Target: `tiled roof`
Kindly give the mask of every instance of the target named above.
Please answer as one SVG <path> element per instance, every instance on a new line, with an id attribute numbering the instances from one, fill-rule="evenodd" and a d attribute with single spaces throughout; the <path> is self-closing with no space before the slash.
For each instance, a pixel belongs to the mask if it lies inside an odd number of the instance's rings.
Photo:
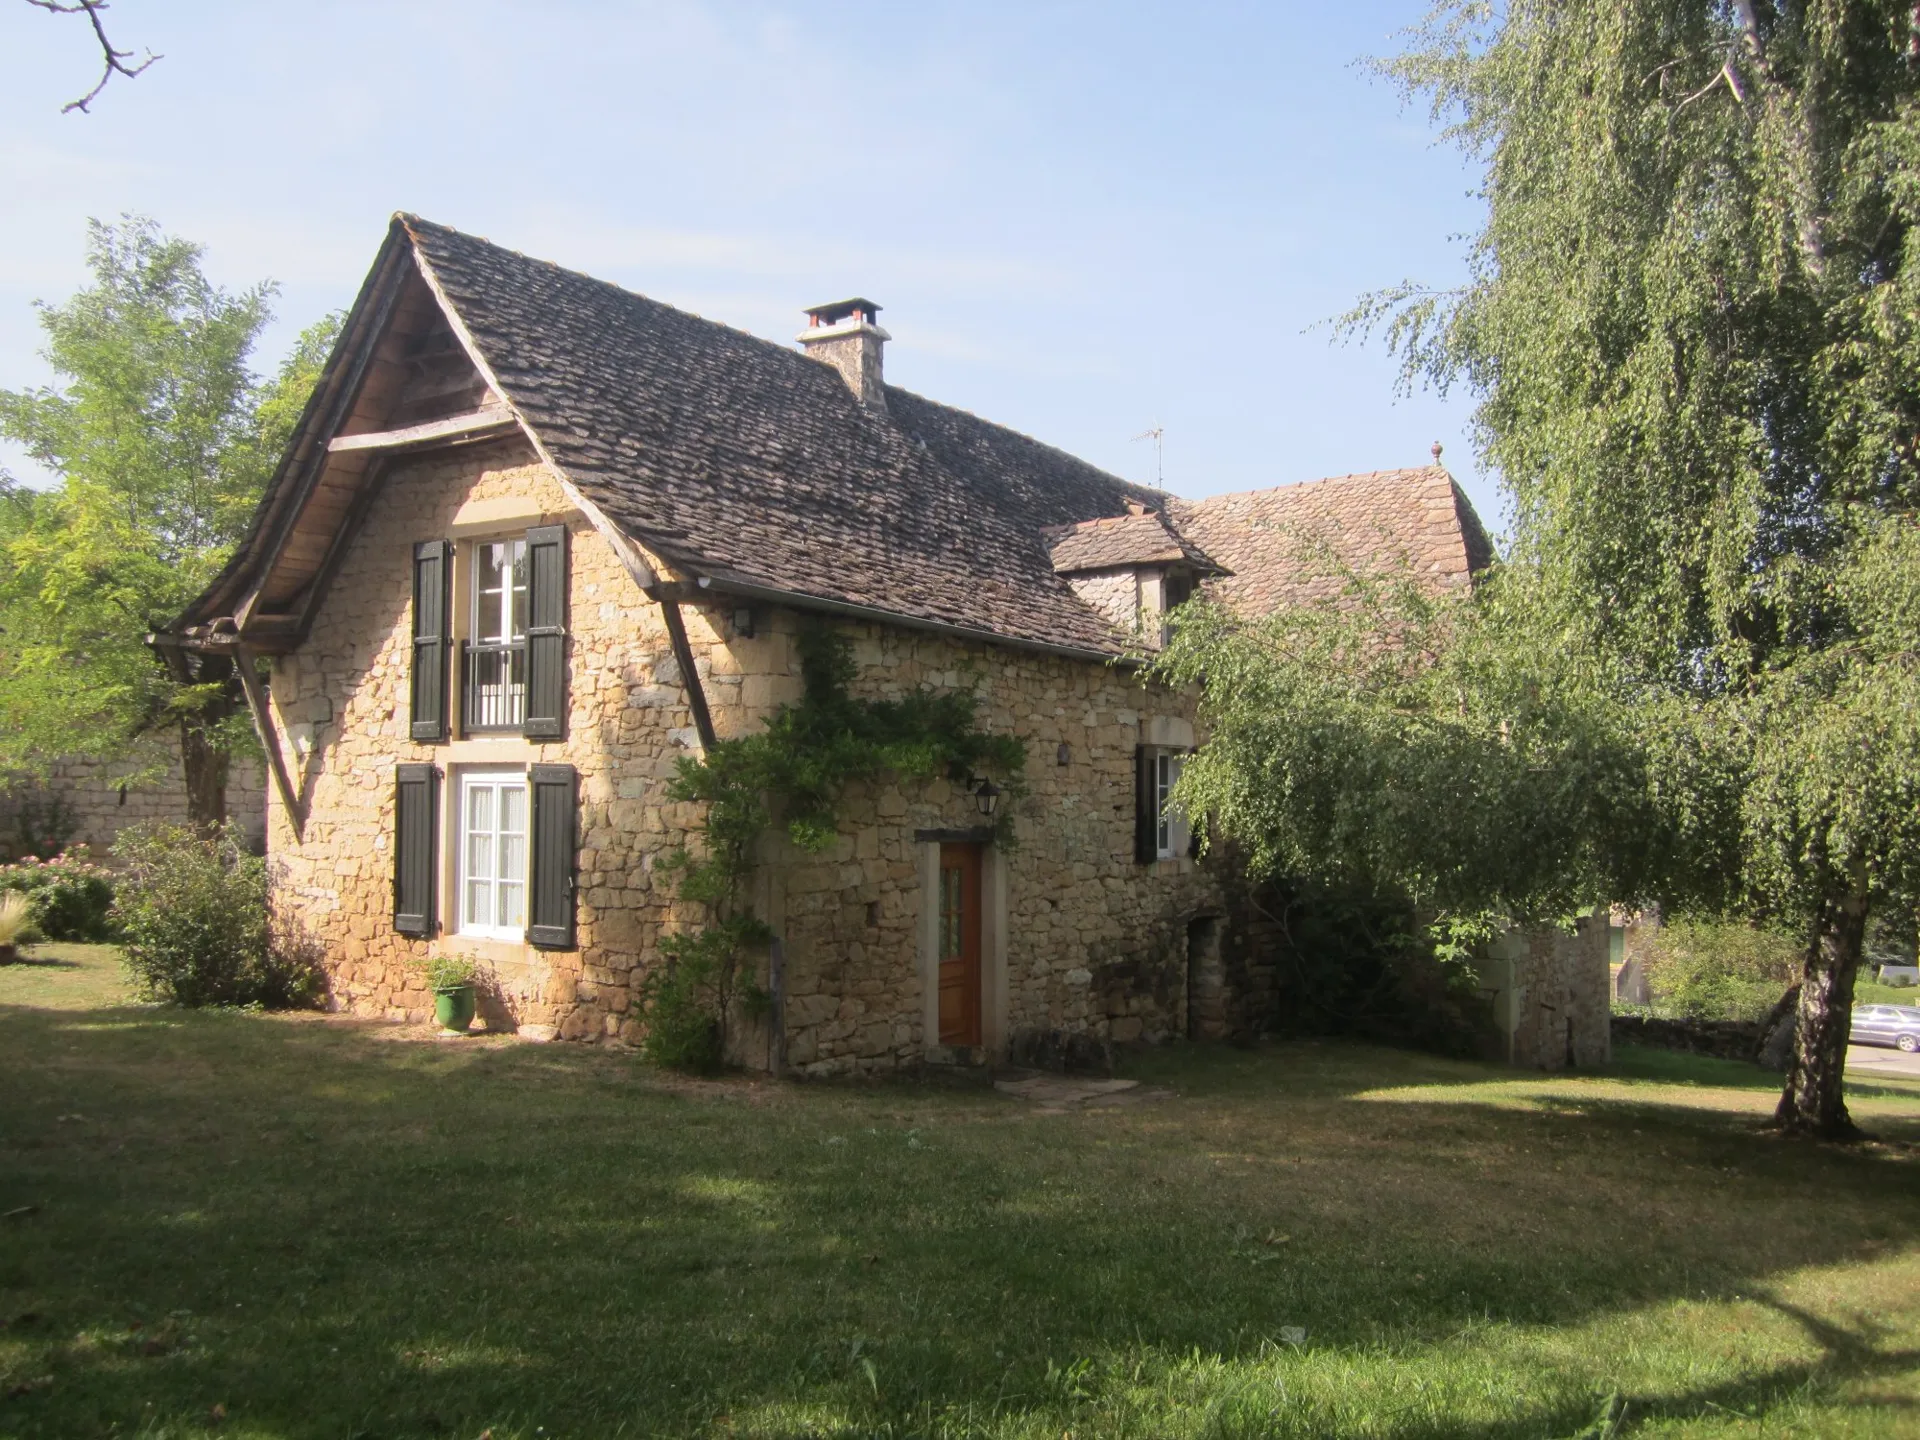
<path id="1" fill-rule="evenodd" d="M 666 563 L 725 590 L 844 607 L 1036 645 L 1115 656 L 1131 638 L 1073 591 L 1067 573 L 1187 560 L 1232 602 L 1260 610 L 1325 587 L 1302 570 L 1297 533 L 1319 533 L 1356 564 L 1401 551 L 1441 584 L 1459 583 L 1492 554 L 1471 507 L 1441 469 L 1388 471 L 1189 503 L 1126 481 L 1026 436 L 890 386 L 883 407 L 863 407 L 836 370 L 799 352 L 405 214 L 398 216 L 280 470 L 230 565 L 176 623 L 183 633 L 234 627 L 238 599 L 260 589 L 298 534 L 307 557 L 277 585 L 275 604 L 314 604 L 306 576 L 323 588 L 334 529 L 300 530 L 325 455 L 362 363 L 373 351 L 399 276 L 418 261 L 519 417 L 588 504 Z M 258 645 L 289 612 L 261 610 L 245 622 Z"/>
<path id="2" fill-rule="evenodd" d="M 401 217 L 413 243 L 511 400 L 570 479 L 607 516 L 665 559 L 716 580 L 825 599 L 1019 639 L 1117 654 L 1125 639 L 1056 576 L 1041 531 L 1165 498 L 1015 432 L 889 386 L 885 414 L 863 409 L 834 369 L 789 349 L 417 218 Z"/>
<path id="3" fill-rule="evenodd" d="M 1246 613 L 1268 613 L 1282 605 L 1329 596 L 1343 584 L 1337 569 L 1343 564 L 1363 573 L 1407 563 L 1416 574 L 1442 587 L 1465 585 L 1472 573 L 1491 564 L 1493 549 L 1469 501 L 1444 468 L 1434 466 L 1340 476 L 1265 490 L 1221 495 L 1197 502 L 1174 500 L 1171 508 L 1176 525 L 1232 573 L 1208 582 L 1214 594 Z"/>
<path id="4" fill-rule="evenodd" d="M 1045 533 L 1054 571 L 1062 575 L 1141 565 L 1186 562 L 1208 571 L 1218 568 L 1204 555 L 1174 532 L 1156 510 L 1085 521 L 1074 525 L 1051 528 Z"/>

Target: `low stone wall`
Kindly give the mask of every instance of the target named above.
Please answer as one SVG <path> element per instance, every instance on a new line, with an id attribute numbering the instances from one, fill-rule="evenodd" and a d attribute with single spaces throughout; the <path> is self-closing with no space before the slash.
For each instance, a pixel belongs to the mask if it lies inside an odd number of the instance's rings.
<path id="1" fill-rule="evenodd" d="M 1611 1031 L 1614 1044 L 1629 1044 L 1748 1061 L 1755 1061 L 1762 1039 L 1762 1026 L 1752 1022 L 1726 1022 L 1619 1015 L 1611 1017 Z"/>
<path id="2" fill-rule="evenodd" d="M 105 859 L 120 831 L 133 824 L 160 821 L 186 822 L 187 806 L 184 774 L 176 747 L 156 747 L 114 760 L 69 759 L 56 764 L 45 778 L 21 777 L 0 786 L 0 860 L 15 859 L 24 820 L 33 829 L 44 823 L 50 809 L 59 808 L 68 844 L 87 844 L 97 858 Z M 264 765 L 256 760 L 237 760 L 230 768 L 227 786 L 228 813 L 254 847 L 264 846 L 266 815 Z"/>

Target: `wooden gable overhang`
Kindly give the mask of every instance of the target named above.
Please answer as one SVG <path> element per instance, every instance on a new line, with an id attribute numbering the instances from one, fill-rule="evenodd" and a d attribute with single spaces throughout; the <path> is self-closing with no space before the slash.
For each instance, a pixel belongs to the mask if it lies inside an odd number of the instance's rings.
<path id="1" fill-rule="evenodd" d="M 642 552 L 572 485 L 512 403 L 412 241 L 403 219 L 396 216 L 249 528 L 228 564 L 190 608 L 154 641 L 194 652 L 284 654 L 305 640 L 347 548 L 352 544 L 388 470 L 397 462 L 426 452 L 481 445 L 522 447 L 546 463 L 570 498 L 611 542 L 628 570 L 649 594 L 657 588 L 658 560 Z"/>

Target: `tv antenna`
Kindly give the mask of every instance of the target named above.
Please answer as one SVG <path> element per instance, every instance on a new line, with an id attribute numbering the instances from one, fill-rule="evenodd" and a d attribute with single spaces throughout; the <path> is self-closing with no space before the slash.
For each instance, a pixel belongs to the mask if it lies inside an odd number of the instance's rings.
<path id="1" fill-rule="evenodd" d="M 1152 439 L 1155 445 L 1156 467 L 1156 488 L 1164 490 L 1164 426 L 1157 425 L 1133 437 L 1130 443 Z"/>

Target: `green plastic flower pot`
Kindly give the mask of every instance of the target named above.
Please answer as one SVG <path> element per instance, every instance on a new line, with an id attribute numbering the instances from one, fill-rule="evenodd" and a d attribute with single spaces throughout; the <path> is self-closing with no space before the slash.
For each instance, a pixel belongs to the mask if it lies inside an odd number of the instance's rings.
<path id="1" fill-rule="evenodd" d="M 434 992 L 436 1022 L 445 1030 L 458 1033 L 468 1031 L 475 1014 L 476 1002 L 474 987 L 469 984 L 439 988 Z"/>

